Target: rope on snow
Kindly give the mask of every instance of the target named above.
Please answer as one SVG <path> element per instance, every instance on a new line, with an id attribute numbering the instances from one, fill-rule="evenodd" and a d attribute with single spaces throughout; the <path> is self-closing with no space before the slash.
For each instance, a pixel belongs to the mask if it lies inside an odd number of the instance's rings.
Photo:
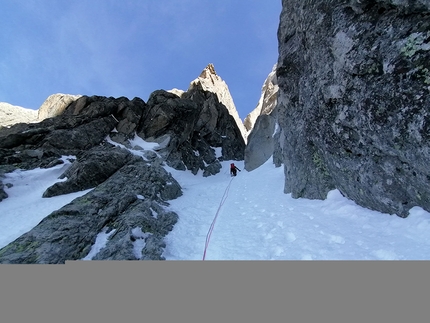
<path id="1" fill-rule="evenodd" d="M 233 176 L 226 189 L 222 198 L 215 216 L 209 229 L 206 237 L 206 241 L 202 260 L 205 260 L 206 254 L 207 249 L 209 244 L 211 235 L 214 228 L 214 226 L 220 210 L 226 199 L 227 199 L 229 190 L 233 179 L 235 178 Z"/>

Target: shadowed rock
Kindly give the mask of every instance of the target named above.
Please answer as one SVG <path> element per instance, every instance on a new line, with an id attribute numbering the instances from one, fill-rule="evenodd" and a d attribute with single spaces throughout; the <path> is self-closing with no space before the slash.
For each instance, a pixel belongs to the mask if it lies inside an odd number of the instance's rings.
<path id="1" fill-rule="evenodd" d="M 295 197 L 324 199 L 329 191 L 335 188 L 360 205 L 378 211 L 406 216 L 410 207 L 419 206 L 430 212 L 430 173 L 428 162 L 430 158 L 429 101 L 430 40 L 428 31 L 430 27 L 430 1 L 314 1 L 284 0 L 278 35 L 279 55 L 277 74 L 279 87 L 278 106 L 278 121 L 284 133 L 283 158 L 285 169 L 285 191 Z"/>
<path id="2" fill-rule="evenodd" d="M 275 64 L 272 70 L 269 74 L 262 86 L 260 99 L 255 109 L 248 114 L 244 120 L 244 124 L 248 137 L 255 124 L 257 119 L 261 115 L 268 115 L 272 113 L 276 106 L 277 102 L 277 97 L 279 88 L 278 86 L 276 74 L 277 64 Z"/>
<path id="3" fill-rule="evenodd" d="M 95 187 L 106 180 L 127 163 L 132 158 L 132 154 L 125 149 L 109 147 L 97 146 L 85 152 L 59 177 L 61 179 L 66 178 L 65 181 L 55 183 L 44 192 L 43 197 L 49 197 L 81 191 Z"/>
<path id="4" fill-rule="evenodd" d="M 218 101 L 217 96 L 213 93 L 195 87 L 179 97 L 175 94 L 161 90 L 152 93 L 147 103 L 147 109 L 137 133 L 143 139 L 162 143 L 162 147 L 158 149 L 159 153 L 166 158 L 166 162 L 173 168 L 181 170 L 189 169 L 195 175 L 199 170 L 203 170 L 204 176 L 212 175 L 219 172 L 220 160 L 243 160 L 245 144 L 240 132 L 233 118 L 223 104 Z M 216 157 L 215 148 L 221 148 L 221 155 Z"/>
<path id="5" fill-rule="evenodd" d="M 149 164 L 137 157 L 133 161 L 123 167 L 104 182 L 88 193 L 49 215 L 31 230 L 0 250 L 0 263 L 27 263 L 54 264 L 63 263 L 67 260 L 73 260 L 80 259 L 86 256 L 95 240 L 97 235 L 104 227 L 119 229 L 116 235 L 128 242 L 121 245 L 127 249 L 115 249 L 119 254 L 115 259 L 130 259 L 130 255 L 133 255 L 133 245 L 130 240 L 129 229 L 134 227 L 147 228 L 149 233 L 151 228 L 158 227 L 162 229 L 157 231 L 158 235 L 164 236 L 176 221 L 177 215 L 171 212 L 164 213 L 159 219 L 149 219 L 141 213 L 152 214 L 151 206 L 155 203 L 165 206 L 167 200 L 175 198 L 182 195 L 180 185 L 162 167 Z M 166 224 L 166 217 L 172 217 L 170 224 Z M 143 201 L 154 201 L 149 204 Z M 128 230 L 121 230 L 125 226 Z M 155 257 L 151 252 L 150 257 Z"/>
<path id="6" fill-rule="evenodd" d="M 245 150 L 245 167 L 244 167 L 247 171 L 251 171 L 257 168 L 266 162 L 269 158 L 273 156 L 275 144 L 275 133 L 277 124 L 276 119 L 269 115 L 262 114 L 258 117 L 256 121 L 253 129 L 248 138 L 248 143 Z"/>

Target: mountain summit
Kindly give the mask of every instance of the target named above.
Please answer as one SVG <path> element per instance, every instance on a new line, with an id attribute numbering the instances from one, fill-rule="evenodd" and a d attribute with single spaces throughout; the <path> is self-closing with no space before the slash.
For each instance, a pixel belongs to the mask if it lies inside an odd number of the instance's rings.
<path id="1" fill-rule="evenodd" d="M 199 88 L 204 91 L 208 91 L 216 94 L 218 101 L 225 105 L 229 113 L 234 119 L 241 133 L 243 138 L 246 139 L 246 131 L 242 121 L 240 118 L 228 87 L 225 81 L 216 73 L 214 65 L 211 63 L 209 63 L 197 78 L 191 82 L 188 90 L 195 88 Z"/>

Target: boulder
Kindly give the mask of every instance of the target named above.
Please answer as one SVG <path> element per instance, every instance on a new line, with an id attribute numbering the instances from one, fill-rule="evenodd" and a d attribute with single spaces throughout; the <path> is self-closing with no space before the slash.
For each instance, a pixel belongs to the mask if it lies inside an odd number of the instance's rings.
<path id="1" fill-rule="evenodd" d="M 199 117 L 196 126 L 195 132 L 202 138 L 212 147 L 222 147 L 222 155 L 220 160 L 243 160 L 244 156 L 245 142 L 240 129 L 237 125 L 237 123 L 225 105 L 220 101 L 215 93 L 204 90 L 204 88 L 197 85 L 186 92 L 182 97 L 189 98 L 199 106 Z"/>
<path id="2" fill-rule="evenodd" d="M 0 149 L 9 150 L 9 156 L 6 161 L 7 164 L 15 164 L 18 168 L 30 169 L 36 167 L 45 167 L 53 162 L 62 155 L 77 155 L 83 150 L 88 150 L 104 141 L 113 130 L 126 141 L 133 137 L 139 124 L 146 105 L 141 99 L 137 98 L 130 100 L 122 97 L 117 99 L 98 96 L 81 96 L 66 107 L 61 115 L 45 119 L 37 123 L 29 124 L 16 124 L 0 130 Z M 30 151 L 37 151 L 38 155 L 33 153 L 27 156 Z M 37 155 L 39 159 L 33 158 Z M 23 153 L 24 149 L 28 153 Z"/>
<path id="3" fill-rule="evenodd" d="M 119 102 L 117 112 L 117 117 L 119 121 L 117 127 L 117 131 L 122 134 L 127 138 L 131 138 L 135 136 L 134 135 L 141 121 L 142 116 L 147 107 L 146 103 L 141 99 L 137 97 L 130 101 L 124 98 Z"/>
<path id="4" fill-rule="evenodd" d="M 110 238 L 103 249 L 98 254 L 93 257 L 93 260 L 157 260 L 164 260 L 162 254 L 166 245 L 164 241 L 164 236 L 173 229 L 174 224 L 178 221 L 178 217 L 175 213 L 167 211 L 160 205 L 156 202 L 148 200 L 138 200 L 111 225 L 116 228 L 114 233 Z"/>

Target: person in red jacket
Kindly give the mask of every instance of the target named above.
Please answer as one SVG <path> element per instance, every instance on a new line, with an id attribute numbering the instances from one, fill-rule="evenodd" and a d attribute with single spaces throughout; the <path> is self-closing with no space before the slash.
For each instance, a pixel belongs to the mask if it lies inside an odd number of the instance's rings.
<path id="1" fill-rule="evenodd" d="M 237 172 L 237 170 L 242 171 L 233 164 L 235 163 L 231 163 L 230 172 L 231 176 L 236 176 Z"/>

